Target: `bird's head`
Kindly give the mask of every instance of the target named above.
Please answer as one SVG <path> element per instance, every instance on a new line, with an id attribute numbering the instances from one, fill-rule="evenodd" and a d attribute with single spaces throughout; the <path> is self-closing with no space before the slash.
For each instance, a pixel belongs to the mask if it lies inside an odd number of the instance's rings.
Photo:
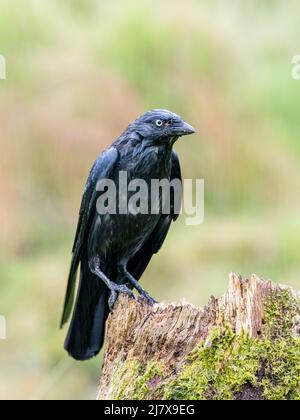
<path id="1" fill-rule="evenodd" d="M 168 144 L 173 144 L 179 137 L 195 133 L 195 129 L 187 123 L 179 116 L 167 110 L 162 110 L 158 109 L 156 110 L 152 110 L 145 113 L 135 120 L 130 126 L 130 130 L 131 130 L 143 138 L 143 140 L 156 145 L 170 143 Z"/>

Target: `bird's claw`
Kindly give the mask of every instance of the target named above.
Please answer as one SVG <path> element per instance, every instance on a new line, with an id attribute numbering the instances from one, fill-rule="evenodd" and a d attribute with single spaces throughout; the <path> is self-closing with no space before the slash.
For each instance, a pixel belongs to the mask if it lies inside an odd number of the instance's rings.
<path id="1" fill-rule="evenodd" d="M 152 306 L 157 303 L 159 302 L 157 301 L 153 298 L 146 292 L 142 292 L 141 295 L 147 302 L 150 306 Z"/>
<path id="2" fill-rule="evenodd" d="M 117 300 L 118 295 L 117 294 L 113 289 L 110 293 L 110 294 L 108 302 L 109 307 L 110 311 L 112 311 Z"/>
<path id="3" fill-rule="evenodd" d="M 121 293 L 125 294 L 131 298 L 135 299 L 135 296 L 131 289 L 126 285 L 118 285 L 116 289 L 117 293 Z"/>
<path id="4" fill-rule="evenodd" d="M 133 299 L 135 299 L 135 296 L 133 292 L 125 285 L 117 285 L 111 290 L 110 295 L 108 302 L 110 310 L 112 311 L 117 300 L 119 292 L 120 293 L 122 293 Z"/>

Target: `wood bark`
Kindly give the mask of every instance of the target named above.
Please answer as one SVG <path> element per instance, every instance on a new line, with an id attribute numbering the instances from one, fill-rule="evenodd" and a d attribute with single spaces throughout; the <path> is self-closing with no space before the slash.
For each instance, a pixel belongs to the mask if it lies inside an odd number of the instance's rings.
<path id="1" fill-rule="evenodd" d="M 244 280 L 238 275 L 231 273 L 229 277 L 229 289 L 222 298 L 212 297 L 204 308 L 198 308 L 188 302 L 176 303 L 160 303 L 150 307 L 141 299 L 136 301 L 120 295 L 115 309 L 108 318 L 107 339 L 98 394 L 98 399 L 181 399 L 185 398 L 202 399 L 292 399 L 300 397 L 300 312 L 299 307 L 300 293 L 288 287 L 275 284 L 269 280 L 264 280 L 254 275 Z M 285 363 L 280 352 L 284 345 L 296 352 L 291 355 L 291 375 L 286 379 L 287 367 L 281 366 L 284 371 L 280 378 L 280 363 Z M 188 372 L 195 377 L 192 382 Z M 277 350 L 274 354 L 267 347 Z M 240 368 L 242 377 L 237 376 Z M 250 367 L 250 358 L 254 368 Z M 245 370 L 249 363 L 249 372 Z"/>

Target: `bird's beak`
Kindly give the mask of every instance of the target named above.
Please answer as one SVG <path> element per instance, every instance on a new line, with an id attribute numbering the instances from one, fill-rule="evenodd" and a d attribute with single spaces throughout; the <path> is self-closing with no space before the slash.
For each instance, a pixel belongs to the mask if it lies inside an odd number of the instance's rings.
<path id="1" fill-rule="evenodd" d="M 172 127 L 172 132 L 177 136 L 183 136 L 193 134 L 197 131 L 192 126 L 184 121 L 182 121 L 179 125 Z"/>

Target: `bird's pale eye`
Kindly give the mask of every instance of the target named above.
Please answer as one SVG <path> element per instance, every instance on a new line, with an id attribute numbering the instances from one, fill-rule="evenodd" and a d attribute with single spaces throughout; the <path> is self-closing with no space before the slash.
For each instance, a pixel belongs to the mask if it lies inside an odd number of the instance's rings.
<path id="1" fill-rule="evenodd" d="M 159 119 L 155 121 L 156 126 L 158 127 L 162 127 L 163 123 L 163 121 Z"/>

